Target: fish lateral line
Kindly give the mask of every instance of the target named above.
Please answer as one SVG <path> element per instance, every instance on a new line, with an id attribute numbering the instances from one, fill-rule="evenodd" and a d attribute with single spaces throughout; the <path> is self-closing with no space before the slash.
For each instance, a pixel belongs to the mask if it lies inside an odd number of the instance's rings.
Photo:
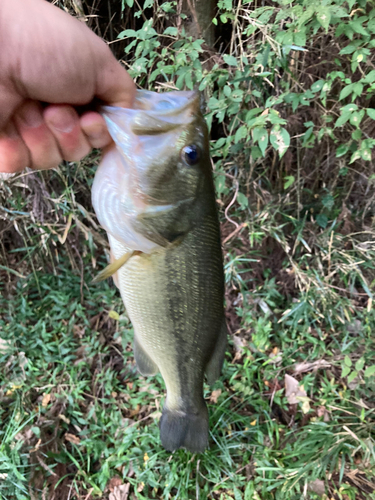
<path id="1" fill-rule="evenodd" d="M 133 256 L 142 254 L 143 252 L 137 250 L 135 251 L 127 252 L 113 262 L 107 266 L 101 271 L 98 274 L 91 282 L 91 284 L 95 284 L 100 282 L 112 276 Z"/>

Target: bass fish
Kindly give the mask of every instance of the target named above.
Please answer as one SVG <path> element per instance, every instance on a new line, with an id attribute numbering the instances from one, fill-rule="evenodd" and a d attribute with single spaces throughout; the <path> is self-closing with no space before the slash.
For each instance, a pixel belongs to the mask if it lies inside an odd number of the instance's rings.
<path id="1" fill-rule="evenodd" d="M 183 447 L 192 452 L 203 452 L 208 445 L 208 412 L 203 396 L 204 375 L 211 385 L 220 375 L 227 342 L 227 332 L 224 317 L 224 280 L 220 233 L 209 150 L 208 130 L 200 109 L 199 95 L 194 92 L 173 91 L 161 94 L 147 91 L 138 91 L 134 109 L 104 107 L 102 112 L 115 145 L 105 153 L 95 176 L 92 191 L 93 205 L 99 221 L 108 234 L 112 262 L 98 278 L 103 279 L 111 275 L 119 289 L 134 330 L 134 355 L 138 370 L 143 376 L 151 376 L 160 371 L 166 386 L 167 394 L 159 425 L 162 445 L 170 452 Z"/>

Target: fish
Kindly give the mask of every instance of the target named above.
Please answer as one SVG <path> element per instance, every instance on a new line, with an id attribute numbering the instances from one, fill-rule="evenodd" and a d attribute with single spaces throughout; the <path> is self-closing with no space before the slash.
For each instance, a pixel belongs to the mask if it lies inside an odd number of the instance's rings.
<path id="1" fill-rule="evenodd" d="M 166 397 L 159 424 L 161 443 L 165 449 L 172 452 L 180 448 L 196 453 L 202 453 L 208 447 L 209 433 L 208 410 L 203 396 L 204 380 L 212 385 L 220 375 L 227 345 L 227 329 L 224 314 L 224 275 L 219 223 L 209 148 L 208 129 L 200 108 L 200 96 L 195 91 L 173 91 L 162 93 L 140 90 L 133 109 L 103 107 L 103 115 L 114 143 L 104 154 L 95 176 L 92 188 L 92 203 L 100 224 L 107 232 L 111 255 L 111 264 L 99 275 L 98 280 L 112 276 L 120 292 L 134 330 L 134 356 L 139 373 L 146 377 L 161 373 L 166 387 Z"/>

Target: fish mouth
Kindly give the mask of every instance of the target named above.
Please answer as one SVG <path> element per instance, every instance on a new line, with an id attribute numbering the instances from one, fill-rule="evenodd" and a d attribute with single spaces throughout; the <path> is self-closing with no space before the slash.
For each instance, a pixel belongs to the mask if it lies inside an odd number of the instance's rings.
<path id="1" fill-rule="evenodd" d="M 173 91 L 160 94 L 143 90 L 137 91 L 134 108 L 126 110 L 129 128 L 132 133 L 137 136 L 152 135 L 159 135 L 192 123 L 200 109 L 200 96 L 198 92 L 192 91 Z M 116 120 L 116 111 L 120 109 L 124 112 L 124 108 L 102 106 L 101 111 L 104 115 L 110 132 Z"/>
<path id="2" fill-rule="evenodd" d="M 149 91 L 137 91 L 135 103 L 135 109 L 139 109 L 151 113 L 156 113 L 163 116 L 173 116 L 182 112 L 187 108 L 196 104 L 196 100 L 199 105 L 199 96 L 198 92 L 192 91 L 173 91 L 160 94 Z"/>

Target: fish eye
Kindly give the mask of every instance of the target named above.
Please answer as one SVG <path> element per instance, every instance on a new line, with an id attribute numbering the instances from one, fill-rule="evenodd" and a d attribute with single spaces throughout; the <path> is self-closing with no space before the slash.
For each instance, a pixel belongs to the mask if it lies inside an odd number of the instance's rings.
<path id="1" fill-rule="evenodd" d="M 193 166 L 197 164 L 200 159 L 200 151 L 199 149 L 196 145 L 193 144 L 186 146 L 182 149 L 181 156 L 184 162 L 189 166 Z"/>

